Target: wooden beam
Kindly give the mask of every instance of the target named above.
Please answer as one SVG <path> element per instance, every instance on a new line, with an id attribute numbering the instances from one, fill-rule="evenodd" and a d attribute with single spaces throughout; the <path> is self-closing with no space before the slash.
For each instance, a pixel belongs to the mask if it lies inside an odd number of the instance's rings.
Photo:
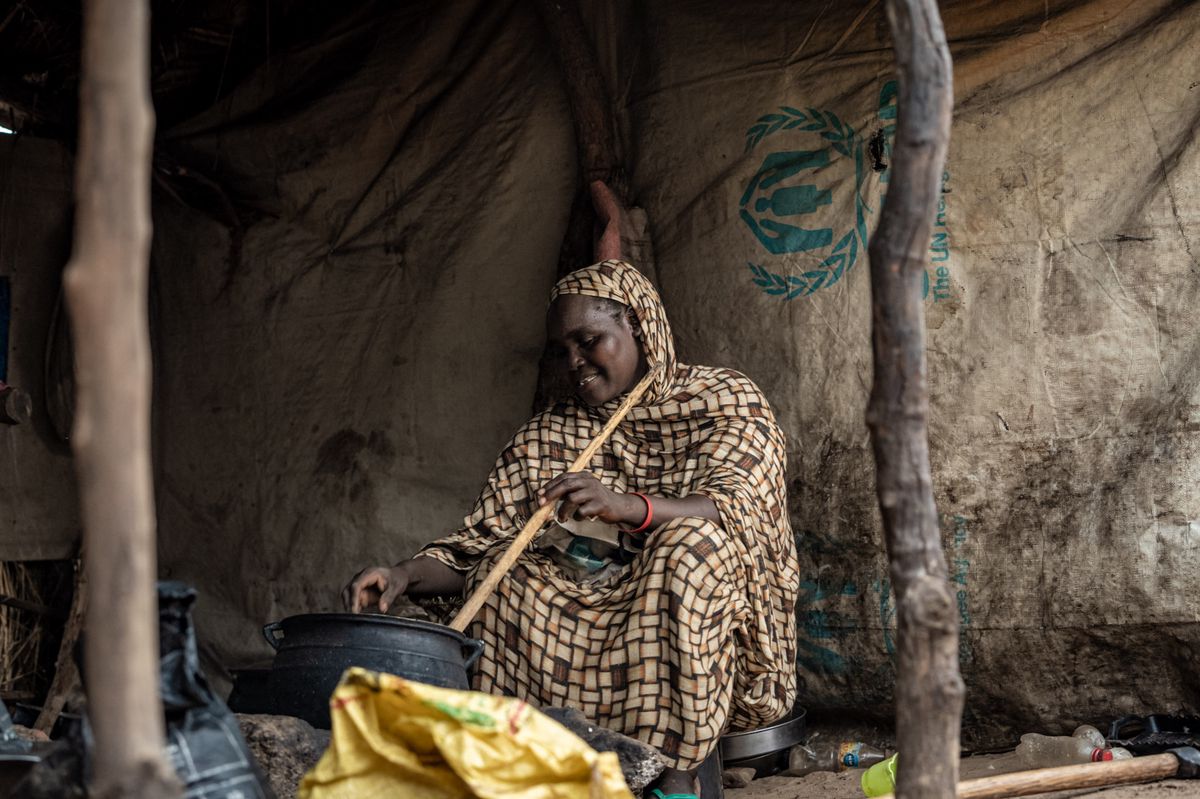
<path id="1" fill-rule="evenodd" d="M 935 0 L 887 0 L 886 7 L 898 66 L 899 114 L 890 183 L 879 224 L 869 246 L 872 298 L 874 378 L 867 414 L 876 462 L 877 489 L 898 612 L 897 671 L 897 747 L 901 754 L 896 794 L 903 799 L 953 798 L 958 778 L 959 735 L 964 688 L 959 674 L 957 604 L 949 583 L 932 490 L 927 431 L 928 400 L 922 280 L 949 139 L 953 94 L 950 56 Z"/>
<path id="2" fill-rule="evenodd" d="M 85 678 L 95 743 L 91 795 L 99 797 L 161 797 L 181 795 L 177 779 L 164 757 L 164 718 L 159 692 L 155 536 L 149 437 L 151 379 L 147 316 L 147 275 L 151 229 L 149 194 L 154 119 L 149 96 L 149 4 L 147 0 L 91 0 L 84 4 L 84 20 L 74 246 L 63 280 L 74 333 L 78 394 L 72 441 L 79 479 L 87 558 L 87 615 L 85 625 Z"/>
<path id="3" fill-rule="evenodd" d="M 615 134 L 616 129 L 609 94 L 593 47 L 585 29 L 576 0 L 535 0 L 564 76 L 566 92 L 575 126 L 582 182 L 585 189 L 594 181 L 603 181 L 624 201 L 628 200 L 625 174 Z"/>
<path id="4" fill-rule="evenodd" d="M 621 215 L 602 221 L 595 205 L 592 185 L 600 181 L 611 193 L 621 210 L 629 206 L 628 181 L 618 143 L 610 96 L 592 44 L 587 34 L 576 0 L 535 0 L 560 67 L 575 129 L 580 175 L 580 183 L 573 200 L 560 254 L 558 273 L 560 277 L 576 269 L 602 259 L 597 256 L 605 230 L 596 230 L 601 226 L 619 237 Z M 605 248 L 604 257 L 612 256 L 612 248 Z"/>

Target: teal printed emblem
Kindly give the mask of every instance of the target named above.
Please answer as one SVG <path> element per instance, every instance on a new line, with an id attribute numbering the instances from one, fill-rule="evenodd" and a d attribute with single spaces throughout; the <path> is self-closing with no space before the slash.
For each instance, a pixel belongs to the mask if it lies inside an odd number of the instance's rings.
<path id="1" fill-rule="evenodd" d="M 880 86 L 873 115 L 868 115 L 861 124 L 873 132 L 860 134 L 833 111 L 783 106 L 758 118 L 746 132 L 745 151 L 759 165 L 747 180 L 739 199 L 738 218 L 753 235 L 754 259 L 747 261 L 754 283 L 767 294 L 787 300 L 805 296 L 838 282 L 865 251 L 868 242 L 867 219 L 875 212 L 866 199 L 869 195 L 876 208 L 882 207 L 889 183 L 898 109 L 898 82 L 888 79 Z M 961 291 L 953 281 L 951 232 L 947 220 L 947 198 L 951 191 L 949 169 L 943 173 L 923 283 L 923 298 L 932 303 L 949 300 Z"/>
<path id="2" fill-rule="evenodd" d="M 765 293 L 788 300 L 807 295 L 836 283 L 856 262 L 867 243 L 866 206 L 861 192 L 865 175 L 863 144 L 853 127 L 829 110 L 784 106 L 759 118 L 746 132 L 746 153 L 764 152 L 759 166 L 750 178 L 740 199 L 739 217 L 766 255 L 747 262 L 755 283 Z M 844 191 L 844 173 L 852 163 L 854 215 L 847 225 L 830 224 L 840 216 L 833 208 L 836 190 Z M 784 144 L 784 148 L 767 152 L 765 144 Z M 804 266 L 798 274 L 787 266 L 796 264 Z"/>
<path id="3" fill-rule="evenodd" d="M 841 640 L 854 626 L 854 622 L 833 608 L 842 596 L 855 596 L 859 589 L 852 583 L 845 583 L 839 588 L 827 591 L 814 580 L 803 580 L 800 584 L 800 590 L 797 604 L 798 638 L 797 662 L 803 669 L 815 674 L 839 675 L 847 672 L 848 664 L 836 650 L 841 648 Z"/>

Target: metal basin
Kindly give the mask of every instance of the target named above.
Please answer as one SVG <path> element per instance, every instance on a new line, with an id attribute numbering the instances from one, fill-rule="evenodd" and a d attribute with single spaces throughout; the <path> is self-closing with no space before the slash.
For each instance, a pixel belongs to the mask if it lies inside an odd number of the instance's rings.
<path id="1" fill-rule="evenodd" d="M 755 730 L 726 733 L 721 739 L 719 745 L 724 768 L 748 767 L 755 769 L 758 777 L 769 776 L 787 768 L 788 753 L 791 747 L 803 741 L 806 733 L 806 710 L 798 705 L 789 716 L 770 725 Z"/>

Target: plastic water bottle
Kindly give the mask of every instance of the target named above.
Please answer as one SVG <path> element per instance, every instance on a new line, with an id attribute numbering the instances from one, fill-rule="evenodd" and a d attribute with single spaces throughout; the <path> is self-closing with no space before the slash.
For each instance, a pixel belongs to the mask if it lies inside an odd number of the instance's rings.
<path id="1" fill-rule="evenodd" d="M 1016 753 L 1028 768 L 1042 768 L 1092 762 L 1127 759 L 1133 756 L 1126 750 L 1121 748 L 1108 749 L 1103 735 L 1094 726 L 1082 725 L 1070 736 L 1049 736 L 1033 733 L 1022 735 Z"/>
<path id="2" fill-rule="evenodd" d="M 1107 740 L 1101 731 L 1094 726 L 1085 724 L 1078 727 L 1072 732 L 1072 737 L 1081 738 L 1089 741 L 1099 748 L 1107 748 Z"/>
<path id="3" fill-rule="evenodd" d="M 801 776 L 818 771 L 841 771 L 851 768 L 866 768 L 881 762 L 887 758 L 887 753 L 883 750 L 862 742 L 846 742 L 830 743 L 817 743 L 810 746 L 801 745 L 793 746 L 789 754 L 789 765 L 785 774 L 789 776 Z"/>

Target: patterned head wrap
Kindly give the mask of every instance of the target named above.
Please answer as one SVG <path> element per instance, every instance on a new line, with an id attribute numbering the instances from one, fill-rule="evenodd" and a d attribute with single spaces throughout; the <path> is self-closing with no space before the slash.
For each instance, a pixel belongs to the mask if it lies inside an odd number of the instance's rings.
<path id="1" fill-rule="evenodd" d="M 613 260 L 609 260 L 577 270 L 560 279 L 551 291 L 550 300 L 551 304 L 560 296 L 570 294 L 590 296 L 612 300 L 632 308 L 637 316 L 642 332 L 642 344 L 649 368 L 659 368 L 659 374 L 642 400 L 642 405 L 655 404 L 665 401 L 673 391 L 677 366 L 672 335 L 665 309 L 657 291 L 647 278 L 629 263 Z"/>

